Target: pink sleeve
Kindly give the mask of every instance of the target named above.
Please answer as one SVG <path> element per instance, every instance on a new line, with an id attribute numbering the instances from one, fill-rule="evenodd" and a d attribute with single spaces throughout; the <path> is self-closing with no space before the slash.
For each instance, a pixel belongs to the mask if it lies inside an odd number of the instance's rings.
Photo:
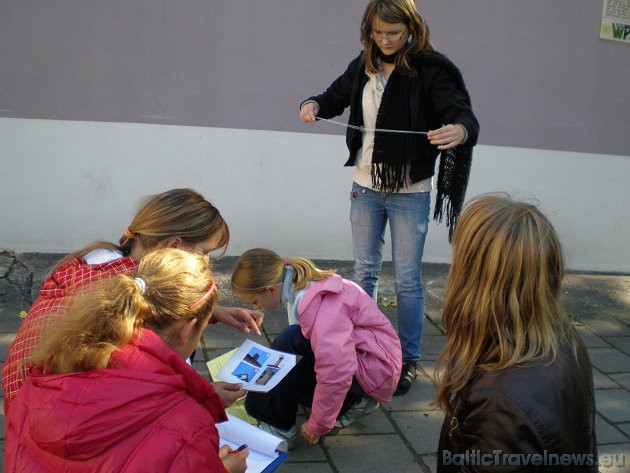
<path id="1" fill-rule="evenodd" d="M 356 352 L 352 336 L 353 324 L 347 311 L 347 305 L 340 303 L 341 297 L 331 294 L 324 298 L 318 312 L 311 318 L 312 322 L 310 342 L 315 356 L 316 385 L 313 400 L 311 415 L 307 423 L 309 429 L 314 435 L 322 436 L 332 429 L 357 369 Z"/>

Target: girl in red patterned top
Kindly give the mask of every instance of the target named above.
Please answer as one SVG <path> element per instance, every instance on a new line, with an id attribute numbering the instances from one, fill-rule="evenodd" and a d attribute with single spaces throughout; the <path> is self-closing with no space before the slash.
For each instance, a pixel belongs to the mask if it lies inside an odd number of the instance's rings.
<path id="1" fill-rule="evenodd" d="M 67 256 L 61 260 L 46 278 L 35 301 L 9 349 L 8 358 L 2 368 L 2 384 L 4 392 L 5 413 L 27 376 L 28 360 L 40 339 L 47 329 L 71 303 L 76 295 L 92 283 L 121 273 L 133 275 L 141 258 L 148 252 L 155 249 L 173 247 L 193 252 L 207 254 L 216 249 L 226 249 L 230 238 L 228 225 L 215 207 L 198 193 L 190 189 L 175 189 L 147 197 L 142 203 L 131 223 L 125 230 L 117 245 L 109 242 L 99 241 Z M 260 336 L 258 328 L 263 318 L 263 313 L 237 308 L 216 306 L 214 310 L 213 320 L 233 326 L 247 334 L 251 328 Z M 226 407 L 245 394 L 238 384 L 214 383 Z"/>

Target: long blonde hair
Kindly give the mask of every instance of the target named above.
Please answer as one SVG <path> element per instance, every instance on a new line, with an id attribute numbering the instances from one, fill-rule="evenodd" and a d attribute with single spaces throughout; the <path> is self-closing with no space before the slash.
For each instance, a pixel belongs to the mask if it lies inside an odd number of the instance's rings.
<path id="1" fill-rule="evenodd" d="M 310 281 L 317 281 L 335 274 L 336 270 L 322 270 L 315 266 L 311 260 L 299 257 L 293 257 L 284 259 L 274 252 L 267 249 L 258 248 L 248 250 L 238 258 L 231 280 L 232 289 L 237 296 L 258 294 L 264 292 L 267 286 L 283 283 L 285 265 L 293 268 L 295 272 L 294 278 L 295 290 L 304 289 Z"/>
<path id="2" fill-rule="evenodd" d="M 445 346 L 436 363 L 436 379 L 438 386 L 435 403 L 448 412 L 452 412 L 455 397 L 474 376 L 477 370 L 500 370 L 524 362 L 555 358 L 561 341 L 568 340 L 575 349 L 574 333 L 570 328 L 570 322 L 560 303 L 561 285 L 564 272 L 564 265 L 560 243 L 551 222 L 533 205 L 515 201 L 505 195 L 481 195 L 471 201 L 461 216 L 454 234 L 452 262 L 447 280 L 443 317 L 443 323 L 447 338 Z M 444 368 L 443 376 L 439 376 L 439 368 Z"/>
<path id="3" fill-rule="evenodd" d="M 150 328 L 169 343 L 169 331 L 177 322 L 194 319 L 202 320 L 210 314 L 217 295 L 216 289 L 202 302 L 196 305 L 214 284 L 213 275 L 208 258 L 181 250 L 170 248 L 153 251 L 143 257 L 134 276 L 120 274 L 91 288 L 80 296 L 71 307 L 67 316 L 63 317 L 47 330 L 47 334 L 30 361 L 47 373 L 61 373 L 87 371 L 107 367 L 112 353 L 127 343 L 145 327 Z"/>
<path id="4" fill-rule="evenodd" d="M 142 201 L 130 225 L 120 238 L 118 245 L 104 241 L 95 242 L 82 249 L 68 255 L 56 264 L 57 267 L 73 259 L 82 257 L 94 249 L 101 248 L 117 249 L 125 255 L 129 254 L 134 244 L 139 241 L 147 252 L 157 248 L 161 242 L 171 237 L 178 236 L 185 243 L 195 244 L 220 233 L 218 248 L 222 248 L 224 255 L 230 238 L 229 228 L 218 209 L 197 192 L 191 189 L 174 189 L 146 197 Z"/>
<path id="5" fill-rule="evenodd" d="M 396 59 L 396 69 L 405 75 L 415 76 L 418 72 L 410 65 L 410 56 L 421 51 L 433 51 L 434 47 L 430 37 L 429 25 L 419 12 L 413 0 L 370 0 L 365 10 L 361 25 L 361 39 L 364 49 L 364 57 L 366 72 L 375 73 L 379 70 L 377 66 L 378 47 L 372 38 L 372 31 L 376 18 L 386 23 L 404 23 L 407 27 L 408 31 L 411 36 L 411 41 L 405 43 Z"/>

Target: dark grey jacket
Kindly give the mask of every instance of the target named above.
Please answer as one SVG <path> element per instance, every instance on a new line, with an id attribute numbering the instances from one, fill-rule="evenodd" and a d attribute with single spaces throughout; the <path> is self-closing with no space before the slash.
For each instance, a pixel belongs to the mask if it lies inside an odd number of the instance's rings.
<path id="1" fill-rule="evenodd" d="M 595 408 L 592 369 L 586 349 L 578 336 L 577 358 L 568 343 L 561 346 L 557 358 L 552 362 L 529 363 L 494 372 L 481 372 L 458 397 L 458 404 L 453 416 L 447 416 L 443 425 L 438 448 L 438 473 L 455 472 L 549 472 L 553 471 L 596 472 L 597 453 L 595 429 Z"/>

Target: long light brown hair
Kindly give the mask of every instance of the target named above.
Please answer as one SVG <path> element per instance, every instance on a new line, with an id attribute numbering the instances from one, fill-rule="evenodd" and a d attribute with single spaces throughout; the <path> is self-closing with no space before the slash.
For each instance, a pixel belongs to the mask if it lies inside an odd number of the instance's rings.
<path id="1" fill-rule="evenodd" d="M 68 255 L 55 265 L 55 268 L 73 259 L 82 257 L 94 249 L 101 248 L 115 249 L 120 251 L 127 256 L 136 242 L 140 242 L 146 251 L 151 251 L 158 248 L 159 244 L 170 237 L 180 237 L 184 243 L 194 244 L 205 240 L 220 233 L 218 248 L 222 248 L 225 254 L 230 237 L 229 228 L 218 209 L 193 189 L 180 188 L 149 196 L 143 199 L 131 223 L 127 228 L 131 233 L 123 233 L 119 240 L 119 244 L 103 241 L 93 243 L 82 249 Z"/>
<path id="2" fill-rule="evenodd" d="M 504 369 L 525 362 L 555 359 L 561 340 L 568 340 L 575 349 L 574 333 L 570 328 L 570 322 L 560 303 L 561 285 L 564 272 L 564 265 L 560 243 L 551 222 L 533 205 L 515 201 L 505 195 L 485 195 L 473 199 L 462 214 L 454 234 L 452 262 L 447 280 L 443 317 L 443 324 L 447 337 L 446 344 L 436 363 L 436 379 L 438 386 L 435 403 L 448 412 L 452 412 L 454 399 L 479 370 L 491 371 Z M 441 367 L 445 372 L 439 377 Z"/>
<path id="3" fill-rule="evenodd" d="M 430 36 L 429 26 L 425 19 L 421 16 L 413 0 L 370 0 L 365 10 L 361 25 L 361 39 L 364 49 L 364 57 L 366 72 L 375 73 L 379 70 L 377 66 L 378 48 L 372 37 L 372 30 L 376 19 L 386 23 L 403 23 L 407 26 L 408 32 L 411 36 L 411 41 L 405 43 L 396 59 L 396 69 L 406 75 L 415 76 L 417 73 L 410 63 L 410 56 L 421 51 L 434 49 Z"/>
<path id="4" fill-rule="evenodd" d="M 292 267 L 295 271 L 294 280 L 296 290 L 305 288 L 309 281 L 317 281 L 335 274 L 335 270 L 321 270 L 309 259 L 298 257 L 287 258 L 286 261 L 273 251 L 267 249 L 257 248 L 246 251 L 237 261 L 231 279 L 232 290 L 238 297 L 263 293 L 268 286 L 282 283 L 285 265 Z"/>
<path id="5" fill-rule="evenodd" d="M 213 285 L 213 275 L 209 261 L 206 257 L 174 248 L 155 250 L 143 257 L 134 276 L 119 274 L 108 280 L 97 284 L 81 295 L 69 310 L 67 316 L 59 317 L 58 322 L 48 328 L 46 336 L 35 352 L 30 362 L 39 367 L 46 373 L 78 372 L 107 367 L 113 353 L 128 342 L 145 327 L 153 330 L 170 344 L 170 330 L 179 322 L 193 319 L 204 320 L 211 312 L 217 296 L 216 290 L 198 306 L 190 308 L 193 303 L 200 300 Z M 134 278 L 140 278 L 146 286 L 144 290 Z"/>

